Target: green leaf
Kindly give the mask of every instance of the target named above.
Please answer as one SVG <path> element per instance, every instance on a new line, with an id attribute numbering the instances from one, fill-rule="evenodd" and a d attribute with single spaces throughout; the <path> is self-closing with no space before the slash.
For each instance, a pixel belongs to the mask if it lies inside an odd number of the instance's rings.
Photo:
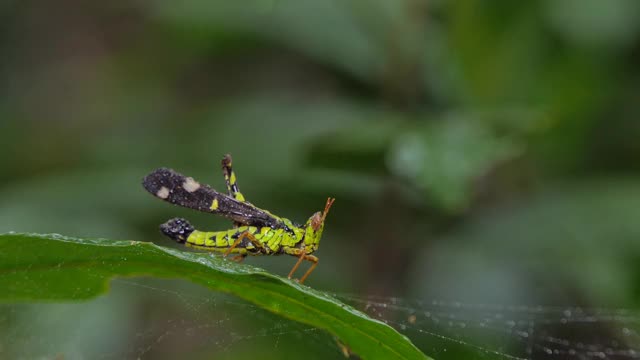
<path id="1" fill-rule="evenodd" d="M 325 294 L 290 280 L 273 275 L 252 266 L 240 264 L 207 254 L 187 252 L 161 247 L 145 242 L 71 238 L 58 235 L 46 235 L 9 233 L 0 235 L 0 297 L 0 301 L 80 300 L 94 297 L 107 291 L 109 280 L 117 276 L 153 276 L 165 278 L 185 278 L 214 290 L 232 294 L 255 304 L 278 315 L 323 329 L 335 336 L 355 353 L 365 359 L 430 359 L 423 354 L 405 337 L 384 323 L 377 321 Z"/>

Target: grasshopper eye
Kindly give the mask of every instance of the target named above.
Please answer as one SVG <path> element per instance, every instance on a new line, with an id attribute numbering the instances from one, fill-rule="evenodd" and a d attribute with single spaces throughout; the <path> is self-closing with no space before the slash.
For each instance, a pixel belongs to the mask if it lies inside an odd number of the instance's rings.
<path id="1" fill-rule="evenodd" d="M 320 212 L 316 212 L 311 218 L 310 220 L 312 228 L 315 230 L 313 231 L 318 231 L 321 226 L 323 222 L 323 218 L 321 213 Z"/>
<path id="2" fill-rule="evenodd" d="M 327 201 L 325 208 L 323 212 L 317 212 L 310 218 L 311 226 L 313 227 L 314 231 L 318 231 L 322 224 L 323 224 L 328 212 L 332 205 L 335 200 L 334 198 L 328 198 Z"/>

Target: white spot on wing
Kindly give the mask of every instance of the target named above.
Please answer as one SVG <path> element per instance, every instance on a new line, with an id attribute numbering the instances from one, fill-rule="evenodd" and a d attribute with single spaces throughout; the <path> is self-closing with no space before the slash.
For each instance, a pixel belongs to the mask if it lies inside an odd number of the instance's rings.
<path id="1" fill-rule="evenodd" d="M 160 188 L 156 194 L 156 196 L 162 199 L 164 199 L 168 198 L 169 194 L 169 189 L 163 186 L 163 187 Z"/>
<path id="2" fill-rule="evenodd" d="M 194 192 L 199 189 L 201 185 L 191 177 L 187 177 L 185 180 L 184 184 L 183 182 L 183 187 L 186 191 L 191 193 Z"/>

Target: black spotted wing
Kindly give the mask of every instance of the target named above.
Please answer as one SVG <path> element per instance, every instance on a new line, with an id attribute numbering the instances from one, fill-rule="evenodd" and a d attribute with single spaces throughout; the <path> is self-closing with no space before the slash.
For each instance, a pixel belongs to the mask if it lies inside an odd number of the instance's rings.
<path id="1" fill-rule="evenodd" d="M 148 192 L 157 197 L 172 204 L 196 210 L 220 215 L 242 224 L 259 227 L 286 228 L 282 220 L 246 202 L 241 202 L 218 192 L 206 184 L 200 184 L 193 179 L 167 168 L 158 168 L 143 179 L 143 186 Z"/>

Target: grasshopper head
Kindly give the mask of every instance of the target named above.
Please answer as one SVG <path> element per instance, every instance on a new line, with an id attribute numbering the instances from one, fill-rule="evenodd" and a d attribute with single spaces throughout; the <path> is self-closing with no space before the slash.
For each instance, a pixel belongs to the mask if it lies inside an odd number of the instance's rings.
<path id="1" fill-rule="evenodd" d="M 325 208 L 323 212 L 317 212 L 312 215 L 308 220 L 305 225 L 305 232 L 304 241 L 306 252 L 310 253 L 317 250 L 322 234 L 326 217 L 329 210 L 335 200 L 334 198 L 328 198 L 326 204 Z"/>

